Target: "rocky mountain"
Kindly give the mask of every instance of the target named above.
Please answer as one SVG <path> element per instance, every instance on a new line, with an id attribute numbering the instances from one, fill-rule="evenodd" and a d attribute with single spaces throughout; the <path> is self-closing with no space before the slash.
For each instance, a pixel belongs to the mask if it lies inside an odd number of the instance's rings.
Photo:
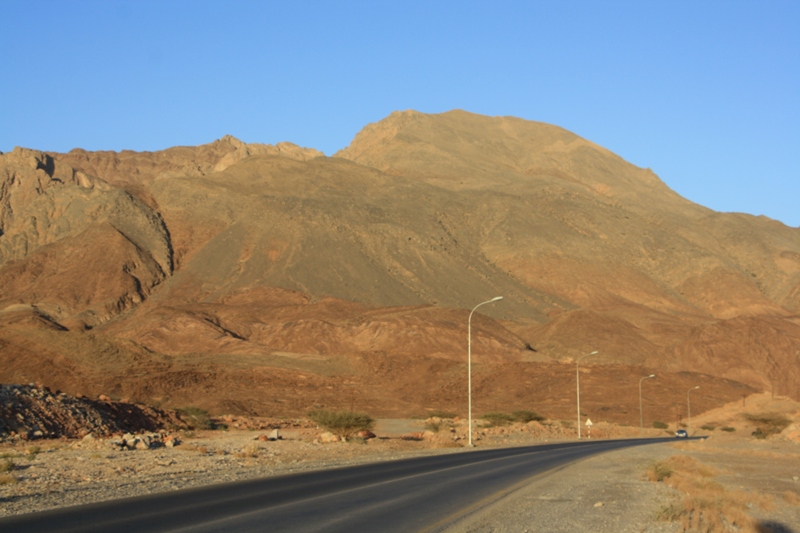
<path id="1" fill-rule="evenodd" d="M 347 148 L 331 157 L 286 143 L 275 146 L 246 144 L 228 136 L 210 144 L 151 153 L 72 151 L 63 155 L 17 148 L 0 159 L 0 381 L 39 382 L 71 392 L 120 394 L 178 407 L 194 403 L 218 411 L 288 415 L 318 405 L 362 408 L 388 414 L 410 414 L 443 408 L 460 411 L 465 399 L 466 323 L 470 308 L 499 294 L 503 301 L 482 307 L 473 317 L 473 351 L 480 409 L 531 408 L 570 415 L 575 357 L 597 350 L 601 353 L 581 363 L 587 379 L 586 406 L 610 420 L 625 422 L 638 407 L 637 376 L 659 373 L 649 401 L 662 418 L 681 416 L 687 389 L 702 383 L 695 401 L 710 408 L 756 389 L 800 397 L 800 231 L 764 217 L 714 212 L 678 196 L 655 175 L 560 127 L 508 117 L 486 117 L 457 110 L 433 116 L 406 110 L 364 128 Z"/>

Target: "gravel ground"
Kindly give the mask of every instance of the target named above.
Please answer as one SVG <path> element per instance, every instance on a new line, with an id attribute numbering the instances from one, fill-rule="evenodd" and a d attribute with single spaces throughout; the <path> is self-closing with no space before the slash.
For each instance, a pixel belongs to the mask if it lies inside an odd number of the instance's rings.
<path id="1" fill-rule="evenodd" d="M 758 520 L 758 533 L 800 533 L 800 497 L 785 498 L 786 493 L 800 495 L 800 444 L 779 439 L 766 440 L 714 437 L 703 441 L 678 441 L 604 453 L 535 479 L 502 499 L 472 514 L 453 527 L 446 529 L 447 533 L 505 533 L 536 532 L 607 533 L 640 532 L 663 533 L 684 531 L 680 524 L 657 521 L 657 513 L 664 506 L 681 498 L 679 493 L 663 484 L 646 481 L 644 475 L 650 465 L 675 455 L 687 455 L 717 470 L 720 474 L 713 478 L 728 490 L 742 490 L 772 496 L 773 507 L 765 511 L 755 506 L 747 513 Z"/>
<path id="2" fill-rule="evenodd" d="M 496 503 L 463 520 L 460 524 L 447 529 L 447 533 L 512 533 L 529 532 L 612 533 L 635 532 L 669 533 L 682 531 L 679 525 L 656 521 L 655 517 L 659 508 L 673 497 L 672 490 L 664 485 L 643 480 L 643 473 L 652 462 L 674 455 L 675 451 L 669 444 L 655 444 L 601 454 L 535 479 Z"/>

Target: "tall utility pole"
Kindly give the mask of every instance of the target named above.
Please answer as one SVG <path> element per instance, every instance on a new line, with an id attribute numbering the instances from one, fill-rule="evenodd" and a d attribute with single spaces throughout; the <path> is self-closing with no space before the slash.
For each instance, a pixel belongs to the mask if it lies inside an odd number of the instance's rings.
<path id="1" fill-rule="evenodd" d="M 472 415 L 472 399 L 471 354 L 471 319 L 473 314 L 477 308 L 483 305 L 497 301 L 502 300 L 503 296 L 499 296 L 490 300 L 480 303 L 473 308 L 469 315 L 468 322 L 468 446 L 473 447 Z"/>
<path id="2" fill-rule="evenodd" d="M 639 380 L 639 396 L 640 418 L 640 435 L 643 429 L 643 418 L 642 395 L 642 380 L 648 379 L 656 377 L 655 374 L 651 374 L 651 375 L 643 377 Z"/>
<path id="3" fill-rule="evenodd" d="M 581 420 L 580 401 L 579 362 L 584 358 L 599 353 L 596 350 L 580 357 L 576 361 L 576 380 L 577 402 L 577 425 L 578 439 L 581 439 Z"/>
<path id="4" fill-rule="evenodd" d="M 687 391 L 687 421 L 688 435 L 691 436 L 691 421 L 690 398 L 690 392 L 700 388 L 699 385 L 692 388 Z"/>

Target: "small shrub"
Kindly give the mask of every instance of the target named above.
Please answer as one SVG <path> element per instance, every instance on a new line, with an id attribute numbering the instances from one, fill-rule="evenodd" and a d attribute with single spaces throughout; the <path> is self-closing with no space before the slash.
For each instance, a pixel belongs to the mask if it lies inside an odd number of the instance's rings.
<path id="1" fill-rule="evenodd" d="M 25 453 L 32 458 L 34 458 L 37 454 L 41 452 L 41 450 L 40 446 L 37 446 L 33 445 L 35 446 L 30 446 L 25 449 Z"/>
<path id="2" fill-rule="evenodd" d="M 341 438 L 346 440 L 362 430 L 372 430 L 374 426 L 375 422 L 373 418 L 366 414 L 358 413 L 350 411 L 338 411 L 316 410 L 308 413 L 308 418 L 321 427 Z"/>
<path id="3" fill-rule="evenodd" d="M 17 484 L 18 480 L 17 478 L 10 474 L 0 474 L 0 486 L 5 485 Z"/>
<path id="4" fill-rule="evenodd" d="M 658 461 L 660 462 L 653 463 L 648 469 L 646 473 L 647 477 L 650 481 L 661 482 L 672 475 L 674 471 L 668 463 L 662 461 Z"/>
<path id="5" fill-rule="evenodd" d="M 434 433 L 438 433 L 445 426 L 444 422 L 440 421 L 436 422 L 432 421 L 431 422 L 427 422 L 424 427 L 425 430 L 430 431 Z"/>
<path id="6" fill-rule="evenodd" d="M 706 424 L 701 426 L 701 429 L 708 431 L 714 431 L 716 428 L 716 426 L 708 424 Z"/>
<path id="7" fill-rule="evenodd" d="M 260 447 L 254 444 L 248 444 L 244 449 L 236 453 L 234 457 L 241 458 L 255 458 L 259 457 Z"/>
<path id="8" fill-rule="evenodd" d="M 780 414 L 772 413 L 764 414 L 749 414 L 745 417 L 750 421 L 758 426 L 753 433 L 754 437 L 762 439 L 772 435 L 781 433 L 787 426 L 791 424 L 791 420 Z"/>
<path id="9" fill-rule="evenodd" d="M 485 413 L 485 414 L 481 416 L 482 419 L 487 421 L 491 427 L 502 426 L 508 425 L 516 419 L 513 416 L 505 413 L 495 412 Z"/>
<path id="10" fill-rule="evenodd" d="M 656 513 L 656 519 L 659 521 L 671 522 L 676 521 L 681 518 L 681 517 L 684 512 L 684 508 L 682 504 L 676 501 L 662 506 Z"/>
<path id="11" fill-rule="evenodd" d="M 524 423 L 535 421 L 540 422 L 544 420 L 544 417 L 540 416 L 536 412 L 528 410 L 518 410 L 511 413 L 516 421 Z"/>
<path id="12" fill-rule="evenodd" d="M 737 430 L 733 427 L 725 426 L 726 427 L 722 427 L 721 430 L 727 432 L 734 432 Z"/>
<path id="13" fill-rule="evenodd" d="M 653 428 L 660 429 L 666 429 L 669 427 L 668 424 L 660 421 L 654 421 L 652 425 L 653 425 Z"/>
<path id="14" fill-rule="evenodd" d="M 0 462 L 0 473 L 6 473 L 12 471 L 14 468 L 14 462 L 9 459 L 5 459 L 1 461 Z"/>
<path id="15" fill-rule="evenodd" d="M 208 411 L 195 407 L 187 407 L 178 410 L 182 419 L 191 430 L 210 429 L 216 429 Z"/>

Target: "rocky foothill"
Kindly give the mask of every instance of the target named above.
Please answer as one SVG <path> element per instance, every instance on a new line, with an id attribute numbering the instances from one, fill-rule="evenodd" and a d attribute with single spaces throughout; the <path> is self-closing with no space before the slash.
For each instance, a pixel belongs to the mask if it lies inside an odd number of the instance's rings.
<path id="1" fill-rule="evenodd" d="M 104 395 L 95 400 L 84 397 L 75 397 L 34 384 L 24 385 L 0 384 L 0 440 L 27 440 L 61 438 L 82 438 L 88 435 L 103 436 L 144 432 L 154 433 L 161 430 L 187 427 L 177 412 L 157 409 L 149 406 L 112 400 Z"/>

